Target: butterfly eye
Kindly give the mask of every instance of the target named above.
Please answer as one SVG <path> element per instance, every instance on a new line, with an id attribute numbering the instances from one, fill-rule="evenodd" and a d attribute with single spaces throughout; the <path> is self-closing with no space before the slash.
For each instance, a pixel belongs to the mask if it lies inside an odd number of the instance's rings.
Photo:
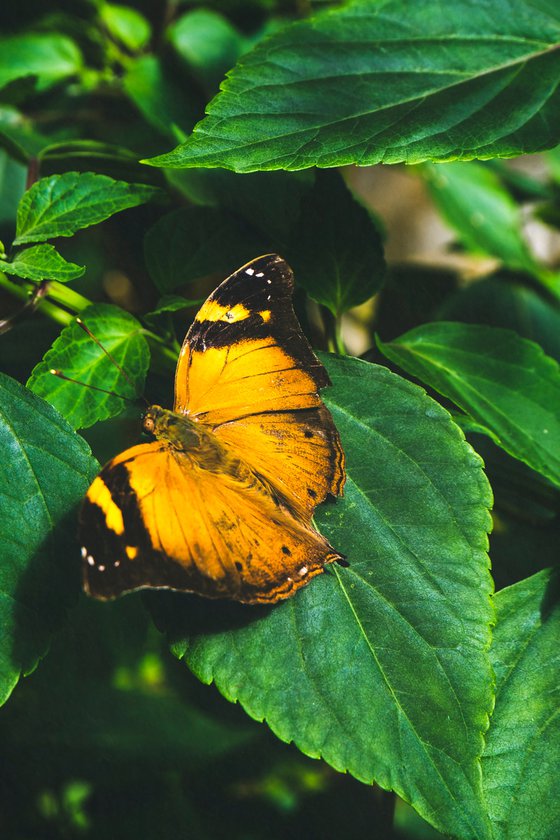
<path id="1" fill-rule="evenodd" d="M 148 415 L 143 418 L 143 427 L 146 432 L 150 433 L 154 432 L 155 425 L 154 420 L 151 416 Z"/>

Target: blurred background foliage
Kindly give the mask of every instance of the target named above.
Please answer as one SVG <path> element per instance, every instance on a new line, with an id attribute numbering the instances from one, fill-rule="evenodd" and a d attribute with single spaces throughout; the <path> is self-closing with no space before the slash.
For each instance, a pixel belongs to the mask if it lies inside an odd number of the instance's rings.
<path id="1" fill-rule="evenodd" d="M 189 134 L 228 69 L 263 36 L 288 19 L 308 11 L 308 3 L 267 0 L 223 0 L 201 7 L 179 0 L 145 0 L 121 6 L 97 0 L 23 0 L 0 7 L 0 240 L 13 241 L 16 206 L 25 188 L 39 177 L 71 170 L 99 172 L 125 180 L 167 187 L 167 199 L 122 213 L 61 243 L 66 258 L 87 268 L 71 288 L 91 299 L 110 301 L 141 315 L 154 309 L 163 294 L 182 291 L 196 305 L 225 273 L 243 260 L 237 232 L 241 226 L 250 258 L 266 245 L 250 211 L 251 177 L 276 194 L 279 207 L 305 187 L 306 173 L 291 175 L 288 188 L 279 177 L 217 174 L 213 182 L 194 173 L 167 173 L 139 164 L 137 160 L 164 152 Z M 301 755 L 194 678 L 171 655 L 135 595 L 112 605 L 80 602 L 43 664 L 22 683 L 0 714 L 0 832 L 4 838 L 112 837 L 281 838 L 388 838 L 392 798 Z M 350 352 L 387 364 L 372 347 L 375 331 L 386 342 L 419 324 L 439 318 L 508 327 L 537 342 L 560 362 L 560 316 L 556 281 L 560 254 L 560 152 L 509 162 L 344 169 L 343 178 L 382 230 L 388 269 L 384 290 L 343 315 L 343 338 Z M 473 432 L 476 449 L 483 454 L 497 499 L 491 548 L 496 585 L 501 588 L 555 562 L 559 535 L 559 493 L 546 480 Z M 208 257 L 193 252 L 188 285 L 179 276 L 167 290 L 149 243 L 172 233 L 156 226 L 168 211 L 200 217 L 201 205 L 216 229 L 221 248 L 212 252 L 216 270 L 207 273 Z M 24 382 L 61 329 L 39 311 L 30 317 L 17 318 L 19 303 L 5 285 L 0 290 L 1 316 L 15 319 L 0 341 L 4 371 Z M 137 413 L 132 409 L 86 433 L 101 461 L 128 442 Z M 394 837 L 425 838 L 440 836 L 401 801 L 396 802 Z M 298 308 L 318 346 L 326 345 L 328 314 L 299 295 Z M 170 379 L 155 372 L 147 381 L 148 398 L 170 404 Z M 181 340 L 193 309 L 160 315 Z M 17 72 L 17 55 L 38 63 L 35 75 Z M 265 222 L 282 242 L 284 218 L 274 215 Z"/>

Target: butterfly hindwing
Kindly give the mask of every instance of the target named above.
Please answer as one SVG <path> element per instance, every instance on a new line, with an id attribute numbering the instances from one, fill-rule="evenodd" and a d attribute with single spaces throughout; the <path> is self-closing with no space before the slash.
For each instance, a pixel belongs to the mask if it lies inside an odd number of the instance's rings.
<path id="1" fill-rule="evenodd" d="M 262 486 L 255 483 L 247 469 L 238 474 L 209 472 L 193 458 L 161 446 L 159 442 L 131 448 L 109 463 L 91 486 L 82 509 L 81 522 L 84 539 L 84 581 L 86 591 L 99 598 L 110 598 L 128 591 L 144 588 L 169 588 L 195 592 L 212 598 L 225 597 L 248 603 L 267 603 L 289 596 L 338 556 L 321 535 L 297 521 Z"/>

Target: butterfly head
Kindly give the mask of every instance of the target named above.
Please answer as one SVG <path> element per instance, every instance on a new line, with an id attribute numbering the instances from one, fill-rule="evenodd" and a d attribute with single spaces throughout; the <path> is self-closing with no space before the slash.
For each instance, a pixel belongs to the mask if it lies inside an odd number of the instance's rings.
<path id="1" fill-rule="evenodd" d="M 187 417 L 154 404 L 147 410 L 143 417 L 143 427 L 145 431 L 160 440 L 164 440 L 179 449 L 186 450 L 198 447 L 200 443 L 201 431 L 197 429 L 196 424 Z"/>

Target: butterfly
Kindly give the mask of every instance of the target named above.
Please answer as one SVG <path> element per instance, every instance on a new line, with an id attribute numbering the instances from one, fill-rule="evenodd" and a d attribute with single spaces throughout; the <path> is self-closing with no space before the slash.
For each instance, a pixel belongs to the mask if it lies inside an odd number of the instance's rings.
<path id="1" fill-rule="evenodd" d="M 89 488 L 81 509 L 79 530 L 82 547 L 84 589 L 91 595 L 105 600 L 141 588 L 163 588 L 191 592 L 211 598 L 227 598 L 250 604 L 274 603 L 293 594 L 332 562 L 345 560 L 312 525 L 313 510 L 329 496 L 341 496 L 345 478 L 344 455 L 337 429 L 318 392 L 331 381 L 306 339 L 292 307 L 293 275 L 287 263 L 277 255 L 264 255 L 252 261 L 228 277 L 203 304 L 185 338 L 177 363 L 173 411 L 152 405 L 144 415 L 143 428 L 156 439 L 131 447 L 108 462 Z"/>

